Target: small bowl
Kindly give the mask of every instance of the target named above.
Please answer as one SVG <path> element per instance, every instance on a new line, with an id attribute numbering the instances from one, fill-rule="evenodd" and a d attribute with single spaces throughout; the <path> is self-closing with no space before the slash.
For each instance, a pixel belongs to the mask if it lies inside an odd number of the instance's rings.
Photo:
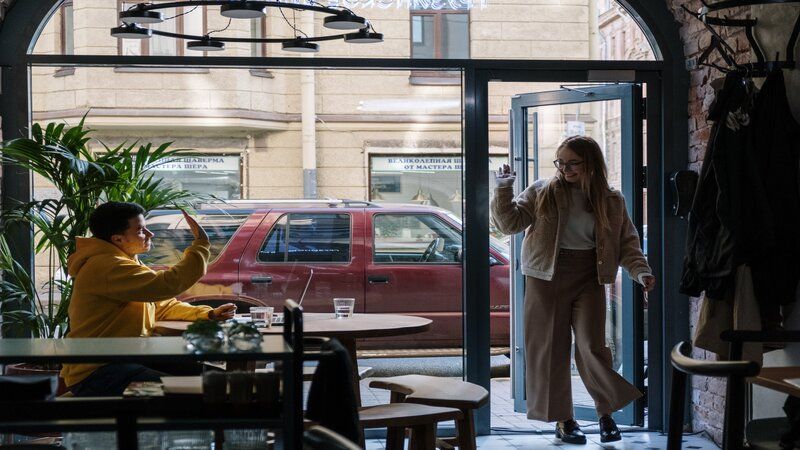
<path id="1" fill-rule="evenodd" d="M 187 344 L 194 352 L 206 352 L 217 351 L 222 347 L 224 340 L 224 335 L 221 331 L 213 334 L 184 333 L 184 338 L 187 342 Z"/>
<path id="2" fill-rule="evenodd" d="M 239 334 L 235 334 L 230 336 L 229 337 L 229 341 L 232 347 L 238 351 L 253 351 L 259 349 L 263 338 L 259 335 Z"/>

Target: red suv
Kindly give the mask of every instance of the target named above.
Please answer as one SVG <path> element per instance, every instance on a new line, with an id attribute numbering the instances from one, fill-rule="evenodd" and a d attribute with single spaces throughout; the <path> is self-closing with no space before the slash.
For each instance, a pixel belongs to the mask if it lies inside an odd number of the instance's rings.
<path id="1" fill-rule="evenodd" d="M 211 242 L 211 259 L 206 276 L 179 298 L 187 302 L 215 305 L 234 301 L 242 312 L 253 306 L 280 306 L 286 298 L 299 299 L 313 268 L 314 274 L 303 302 L 304 310 L 311 312 L 333 312 L 332 300 L 335 296 L 356 298 L 355 309 L 357 313 L 390 313 L 415 315 L 429 318 L 435 321 L 429 332 L 384 340 L 368 339 L 361 348 L 393 348 L 456 347 L 462 345 L 462 236 L 460 219 L 447 210 L 427 206 L 388 204 L 344 200 L 252 201 L 241 200 L 221 205 L 202 205 L 197 212 L 198 221 L 208 232 Z M 178 210 L 156 210 L 147 217 L 148 228 L 155 233 L 152 250 L 140 258 L 145 263 L 155 269 L 175 264 L 193 237 Z M 509 342 L 509 263 L 507 246 L 491 237 L 490 251 L 491 277 L 491 341 L 493 346 L 507 346 Z"/>

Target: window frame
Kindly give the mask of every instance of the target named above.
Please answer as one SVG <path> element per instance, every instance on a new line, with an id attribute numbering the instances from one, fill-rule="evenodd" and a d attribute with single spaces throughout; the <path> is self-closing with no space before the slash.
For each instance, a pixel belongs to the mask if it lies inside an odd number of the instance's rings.
<path id="1" fill-rule="evenodd" d="M 184 34 L 184 12 L 186 7 L 177 7 L 176 12 L 177 17 L 171 20 L 176 20 L 175 28 L 177 34 Z M 167 56 L 185 56 L 186 48 L 185 50 L 184 40 L 180 39 L 174 39 L 176 54 Z M 150 39 L 141 39 L 140 48 L 140 56 L 150 56 Z M 208 29 L 208 11 L 207 6 L 201 6 L 201 10 L 203 21 L 203 34 L 207 33 Z M 123 39 L 118 39 L 117 46 L 117 54 L 123 56 Z M 117 11 L 122 11 L 123 3 L 133 3 L 133 0 L 117 0 Z M 207 56 L 207 52 L 204 51 L 202 55 Z"/>
<path id="2" fill-rule="evenodd" d="M 461 266 L 462 262 L 457 261 L 449 262 L 436 261 L 434 262 L 380 262 L 376 261 L 377 248 L 375 228 L 376 224 L 376 218 L 383 216 L 401 216 L 406 217 L 411 216 L 415 217 L 426 216 L 432 217 L 440 222 L 444 226 L 448 228 L 461 238 L 461 245 L 462 253 L 464 248 L 463 237 L 461 231 L 454 227 L 450 222 L 434 212 L 392 212 L 389 211 L 376 213 L 372 215 L 372 224 L 371 228 L 372 240 L 372 253 L 370 263 L 374 265 L 392 265 L 415 266 L 420 266 L 425 267 L 433 265 L 456 265 Z"/>
<path id="3" fill-rule="evenodd" d="M 68 55 L 74 55 L 74 4 L 73 0 L 65 0 L 60 7 L 60 33 L 59 42 L 61 54 Z M 67 23 L 67 8 L 70 9 L 71 25 L 68 30 Z M 71 43 L 71 48 L 68 48 L 68 42 Z M 72 39 L 67 39 L 68 34 Z"/>
<path id="4" fill-rule="evenodd" d="M 353 244 L 354 243 L 353 216 L 352 212 L 348 211 L 332 211 L 328 212 L 308 211 L 274 211 L 279 213 L 280 215 L 272 224 L 257 248 L 255 259 L 255 264 L 271 266 L 277 265 L 298 264 L 351 265 L 354 259 Z M 263 249 L 279 222 L 285 217 L 287 218 L 287 227 L 286 238 L 288 243 L 290 228 L 288 225 L 292 214 L 321 215 L 347 215 L 348 219 L 348 236 L 349 240 L 348 253 L 349 258 L 345 261 L 264 261 L 260 259 L 261 249 Z"/>
<path id="5" fill-rule="evenodd" d="M 469 9 L 444 9 L 440 10 L 426 9 L 411 9 L 409 15 L 409 45 L 410 50 L 409 57 L 412 59 L 419 59 L 414 57 L 414 52 L 413 29 L 415 16 L 430 16 L 434 18 L 434 39 L 434 59 L 442 59 L 443 23 L 443 16 L 451 14 L 461 14 L 467 16 L 467 46 L 468 54 L 466 59 L 470 59 L 471 51 L 470 45 L 471 41 L 471 14 Z M 442 84 L 451 85 L 461 84 L 461 71 L 423 70 L 411 70 L 410 77 L 411 84 L 432 85 L 438 85 Z"/>

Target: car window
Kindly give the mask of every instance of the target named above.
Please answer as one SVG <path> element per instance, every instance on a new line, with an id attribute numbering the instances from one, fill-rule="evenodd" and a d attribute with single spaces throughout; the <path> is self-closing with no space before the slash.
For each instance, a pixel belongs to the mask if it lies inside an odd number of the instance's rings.
<path id="1" fill-rule="evenodd" d="M 440 218 L 431 214 L 378 214 L 373 217 L 373 229 L 374 243 L 373 260 L 377 263 L 409 263 L 413 264 L 448 263 L 460 263 L 461 243 L 461 235 Z"/>
<path id="2" fill-rule="evenodd" d="M 140 261 L 147 265 L 174 265 L 182 259 L 184 249 L 191 245 L 194 238 L 186 222 L 180 213 L 155 215 L 147 218 L 147 227 L 154 235 L 151 249 L 148 253 L 139 255 Z M 208 234 L 210 243 L 210 262 L 216 259 L 236 232 L 245 221 L 249 215 L 207 214 L 197 214 L 195 218 Z"/>
<path id="3" fill-rule="evenodd" d="M 292 213 L 283 216 L 274 224 L 259 252 L 258 258 L 259 262 L 350 262 L 351 237 L 350 215 L 327 213 L 320 214 Z"/>

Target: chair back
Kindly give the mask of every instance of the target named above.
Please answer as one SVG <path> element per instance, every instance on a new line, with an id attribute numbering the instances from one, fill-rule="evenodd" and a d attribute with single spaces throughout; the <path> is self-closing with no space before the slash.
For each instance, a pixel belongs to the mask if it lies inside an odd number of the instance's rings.
<path id="1" fill-rule="evenodd" d="M 284 307 L 284 318 L 283 335 L 284 341 L 292 348 L 292 358 L 288 361 L 284 361 L 283 367 L 284 373 L 284 413 L 287 417 L 287 448 L 299 448 L 299 440 L 303 432 L 302 403 L 303 382 L 302 377 L 303 355 L 303 311 L 301 306 L 292 300 L 286 300 Z"/>
<path id="2" fill-rule="evenodd" d="M 303 448 L 306 450 L 359 450 L 362 448 L 351 441 L 329 429 L 321 426 L 313 426 L 303 434 Z"/>
<path id="3" fill-rule="evenodd" d="M 680 342 L 671 351 L 672 381 L 670 399 L 667 450 L 681 450 L 684 414 L 686 403 L 686 387 L 687 375 L 697 375 L 723 378 L 727 378 L 727 393 L 723 434 L 723 450 L 738 450 L 743 448 L 744 410 L 745 377 L 756 376 L 760 370 L 759 364 L 752 361 L 716 361 L 698 360 L 691 358 L 691 345 L 686 342 Z"/>

